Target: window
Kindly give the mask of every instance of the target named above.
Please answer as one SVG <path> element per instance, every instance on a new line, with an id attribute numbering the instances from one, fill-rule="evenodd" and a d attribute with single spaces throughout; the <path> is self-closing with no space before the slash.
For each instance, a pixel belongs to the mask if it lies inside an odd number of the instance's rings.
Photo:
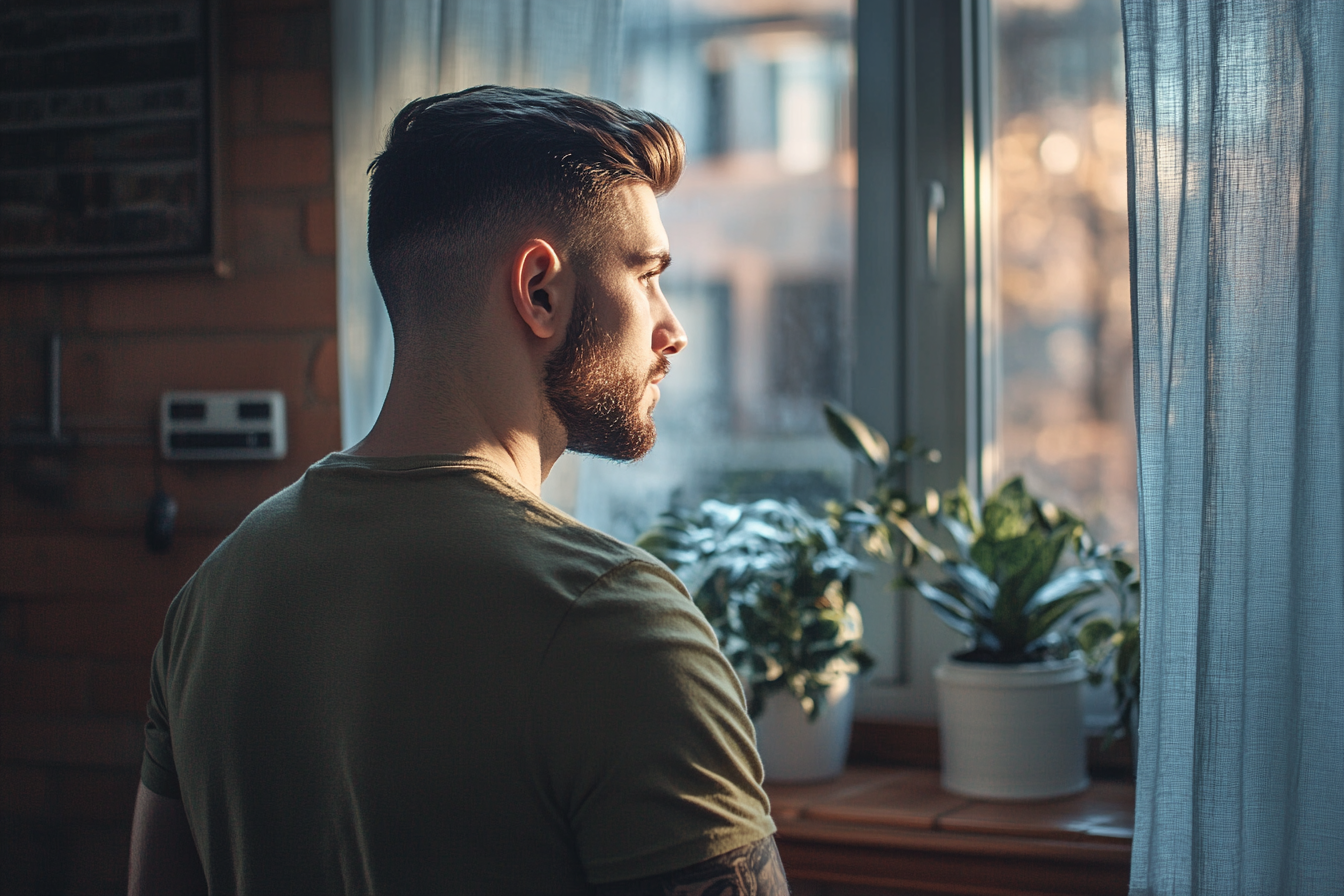
<path id="1" fill-rule="evenodd" d="M 620 102 L 664 115 L 681 129 L 688 145 L 688 165 L 678 188 L 659 202 L 675 261 L 663 277 L 663 288 L 690 336 L 689 347 L 673 361 L 656 415 L 660 440 L 647 462 L 629 466 L 566 455 L 544 488 L 547 499 L 620 538 L 632 539 L 673 503 L 691 504 L 710 496 L 739 500 L 792 495 L 819 512 L 824 501 L 849 491 L 850 458 L 831 441 L 820 408 L 825 399 L 850 400 L 855 166 L 850 109 L 853 94 L 852 5 L 848 0 L 738 0 L 710 3 L 681 0 L 628 0 L 624 8 Z"/>
<path id="2" fill-rule="evenodd" d="M 1002 367 L 998 465 L 1003 472 L 1024 472 L 1031 486 L 1084 516 L 1103 540 L 1138 546 L 1128 250 L 1124 67 L 1119 0 L 994 0 L 994 62 L 993 155 L 997 299 Z"/>
<path id="3" fill-rule="evenodd" d="M 675 259 L 663 286 L 692 339 L 664 384 L 657 446 L 647 462 L 632 466 L 566 455 L 546 482 L 545 497 L 593 525 L 630 540 L 667 507 L 716 496 L 731 500 L 794 496 L 813 508 L 864 483 L 824 429 L 820 403 L 837 398 L 890 435 L 912 434 L 943 453 L 944 463 L 911 469 L 911 487 L 992 489 L 1008 473 L 1025 472 L 1032 487 L 1095 520 L 1106 539 L 1134 539 L 1134 488 L 1127 307 L 1123 89 L 1117 0 L 977 0 L 964 4 L 858 0 L 628 0 L 622 26 L 621 102 L 661 113 L 683 130 L 690 157 L 681 185 L 660 203 Z M 929 716 L 935 711 L 931 668 L 960 642 L 915 596 L 890 594 L 890 571 L 877 569 L 858 584 L 867 641 L 880 662 L 859 703 L 865 714 Z"/>
<path id="4" fill-rule="evenodd" d="M 1030 485 L 1099 522 L 1103 538 L 1132 539 L 1134 494 L 1132 413 L 1129 394 L 1126 258 L 1123 89 L 1116 0 L 975 0 L 962 4 L 860 2 L 858 6 L 858 199 L 854 405 L 886 432 L 913 434 L 943 451 L 944 464 L 912 469 L 911 487 L 945 489 L 964 477 L 973 489 L 990 490 L 1011 473 L 1024 472 Z M 859 597 L 880 667 L 860 698 L 861 713 L 930 716 L 936 707 L 931 669 L 958 641 L 913 594 L 891 599 L 882 587 L 889 576 L 862 582 Z M 1107 695 L 1095 691 L 1088 712 L 1107 713 Z"/>

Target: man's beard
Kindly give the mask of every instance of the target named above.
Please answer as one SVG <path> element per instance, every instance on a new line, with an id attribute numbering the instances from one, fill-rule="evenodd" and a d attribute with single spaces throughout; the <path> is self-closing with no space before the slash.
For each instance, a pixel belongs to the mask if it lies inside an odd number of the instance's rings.
<path id="1" fill-rule="evenodd" d="M 648 371 L 622 367 L 618 349 L 608 346 L 597 328 L 591 296 L 581 287 L 576 287 L 573 313 L 567 328 L 565 342 L 547 358 L 544 367 L 544 393 L 566 431 L 568 450 L 621 461 L 639 460 L 650 451 L 656 439 L 656 428 L 650 414 L 640 411 L 643 397 L 650 382 L 668 371 L 669 363 L 661 354 Z"/>

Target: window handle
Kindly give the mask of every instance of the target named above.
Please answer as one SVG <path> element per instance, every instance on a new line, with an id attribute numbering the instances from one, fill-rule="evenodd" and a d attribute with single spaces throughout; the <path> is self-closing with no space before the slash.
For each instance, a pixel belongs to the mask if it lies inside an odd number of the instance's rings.
<path id="1" fill-rule="evenodd" d="M 927 209 L 926 238 L 928 274 L 931 279 L 936 277 L 938 253 L 938 227 L 939 217 L 946 204 L 944 185 L 939 180 L 933 180 L 928 183 L 927 198 Z"/>

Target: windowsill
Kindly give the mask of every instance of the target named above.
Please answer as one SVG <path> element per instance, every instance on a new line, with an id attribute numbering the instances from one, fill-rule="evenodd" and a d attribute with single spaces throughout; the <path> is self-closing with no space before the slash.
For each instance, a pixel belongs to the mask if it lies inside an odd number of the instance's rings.
<path id="1" fill-rule="evenodd" d="M 837 781 L 808 785 L 767 785 L 778 830 L 776 837 L 795 896 L 857 894 L 896 890 L 904 896 L 935 893 L 995 896 L 1087 894 L 1098 896 L 1127 893 L 1133 824 L 1134 788 L 1130 782 L 1098 780 L 1083 794 L 1048 801 L 1005 803 L 967 799 L 942 790 L 935 769 L 904 767 L 852 766 Z"/>

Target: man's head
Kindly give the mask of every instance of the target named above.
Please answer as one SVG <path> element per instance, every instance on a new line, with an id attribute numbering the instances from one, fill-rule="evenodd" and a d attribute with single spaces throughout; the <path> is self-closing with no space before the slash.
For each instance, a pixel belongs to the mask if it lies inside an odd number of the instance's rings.
<path id="1" fill-rule="evenodd" d="M 474 313 L 488 272 L 517 244 L 533 235 L 548 238 L 569 262 L 582 266 L 599 244 L 611 222 L 613 193 L 623 184 L 646 183 L 658 196 L 674 187 L 684 165 L 684 144 L 677 130 L 655 115 L 552 89 L 484 86 L 412 102 L 394 118 L 384 151 L 372 162 L 368 238 L 371 264 L 398 340 L 426 330 L 449 336 Z"/>
<path id="2" fill-rule="evenodd" d="M 650 414 L 669 355 L 685 340 L 657 285 L 657 274 L 667 263 L 666 240 L 653 198 L 674 186 L 685 159 L 680 134 L 656 116 L 556 90 L 484 87 L 411 103 L 395 118 L 385 149 L 371 166 L 369 245 L 371 263 L 390 315 L 399 358 L 408 353 L 450 357 L 476 344 L 481 311 L 509 269 L 519 315 L 541 337 L 547 328 L 536 323 L 554 310 L 567 321 L 537 374 L 540 388 L 571 449 L 619 459 L 640 458 L 652 446 L 654 430 Z M 560 269 L 567 270 L 568 291 L 552 292 Z M 562 296 L 561 308 L 551 309 L 550 295 Z"/>

